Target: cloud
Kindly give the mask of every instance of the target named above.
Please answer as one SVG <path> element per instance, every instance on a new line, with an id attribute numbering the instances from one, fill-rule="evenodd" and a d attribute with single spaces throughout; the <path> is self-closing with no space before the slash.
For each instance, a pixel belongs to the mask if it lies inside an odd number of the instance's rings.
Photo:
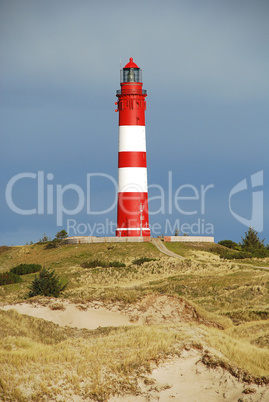
<path id="1" fill-rule="evenodd" d="M 132 55 L 145 71 L 144 78 L 151 86 L 178 90 L 191 93 L 197 92 L 220 97 L 236 99 L 259 97 L 268 97 L 269 84 L 268 77 L 269 58 L 267 48 L 269 28 L 266 19 L 267 3 L 261 1 L 259 7 L 246 1 L 239 6 L 230 1 L 223 3 L 207 1 L 199 5 L 195 2 L 135 2 L 113 2 L 58 1 L 52 3 L 27 1 L 23 2 L 13 1 L 5 5 L 1 20 L 2 28 L 2 53 L 4 57 L 4 74 L 9 82 L 26 82 L 30 85 L 39 85 L 42 81 L 59 87 L 75 87 L 79 88 L 105 86 L 112 87 L 119 78 L 119 61 L 121 56 L 123 66 Z"/>
<path id="2" fill-rule="evenodd" d="M 117 115 L 114 111 L 115 92 L 119 87 L 119 69 L 132 57 L 143 70 L 144 88 L 148 90 L 146 121 L 149 169 L 149 182 L 165 186 L 168 171 L 173 171 L 176 183 L 190 183 L 196 185 L 213 183 L 217 186 L 212 202 L 216 229 L 226 227 L 227 215 L 217 213 L 227 206 L 227 195 L 235 182 L 264 168 L 266 178 L 269 79 L 268 81 L 269 54 L 267 50 L 269 37 L 268 17 L 269 1 L 231 0 L 220 1 L 180 0 L 115 1 L 64 0 L 46 1 L 22 0 L 0 1 L 0 36 L 1 70 L 0 81 L 1 99 L 0 103 L 2 148 L 0 185 L 5 186 L 12 176 L 18 173 L 43 171 L 55 175 L 54 184 L 76 183 L 81 186 L 87 172 L 105 172 L 117 177 Z M 3 198 L 4 190 L 0 195 L 1 212 L 7 216 L 1 227 L 3 233 L 14 232 L 9 235 L 10 242 L 18 234 L 18 242 L 24 236 L 22 227 L 38 228 L 47 225 L 46 231 L 55 231 L 55 219 L 47 224 L 47 216 L 40 220 L 21 220 L 9 211 Z M 92 200 L 98 204 L 102 189 L 97 189 Z M 31 201 L 36 195 L 35 190 L 26 194 Z"/>

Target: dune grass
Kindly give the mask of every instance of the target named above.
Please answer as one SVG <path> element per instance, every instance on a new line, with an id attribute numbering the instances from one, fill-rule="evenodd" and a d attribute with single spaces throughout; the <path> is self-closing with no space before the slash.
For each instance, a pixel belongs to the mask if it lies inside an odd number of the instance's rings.
<path id="1" fill-rule="evenodd" d="M 190 332 L 171 327 L 172 328 L 157 326 L 109 328 L 95 331 L 75 330 L 64 328 L 37 318 L 23 316 L 12 310 L 8 311 L 0 311 L 1 320 L 0 355 L 0 376 L 1 380 L 0 391 L 0 397 L 5 395 L 6 400 L 28 400 L 38 400 L 38 398 L 51 398 L 57 396 L 65 397 L 79 394 L 85 398 L 93 398 L 100 401 L 105 400 L 112 394 L 119 393 L 123 390 L 130 392 L 139 392 L 137 380 L 149 371 L 151 361 L 157 361 L 172 353 L 179 353 L 186 343 L 191 341 L 193 337 Z"/>
<path id="2" fill-rule="evenodd" d="M 230 253 L 230 249 L 218 244 L 205 242 L 197 243 L 188 242 L 184 243 L 170 242 L 165 242 L 165 245 L 167 248 L 175 253 L 188 258 L 195 258 L 197 262 L 198 260 L 203 261 L 203 260 L 212 261 L 220 261 L 220 255 L 226 252 Z M 240 265 L 249 265 L 255 267 L 269 267 L 269 257 L 261 258 L 254 257 L 252 258 L 247 258 L 240 260 Z M 231 260 L 234 261 L 239 261 L 237 260 Z"/>
<path id="3" fill-rule="evenodd" d="M 91 398 L 98 401 L 106 401 L 110 396 L 123 392 L 132 393 L 138 395 L 140 391 L 139 379 L 144 381 L 151 369 L 152 364 L 164 359 L 169 355 L 179 355 L 184 347 L 194 347 L 203 350 L 203 345 L 212 347 L 221 353 L 221 359 L 226 360 L 240 368 L 246 370 L 253 376 L 264 376 L 269 374 L 269 351 L 253 345 L 245 339 L 240 341 L 241 331 L 236 335 L 231 328 L 224 331 L 212 328 L 190 324 L 109 328 L 104 328 L 93 331 L 73 329 L 68 327 L 62 328 L 55 324 L 36 318 L 25 316 L 17 313 L 13 310 L 5 311 L 0 311 L 1 324 L 0 335 L 0 397 L 7 401 L 17 401 L 36 400 L 55 397 L 72 400 L 77 394 L 86 399 Z"/>
<path id="4" fill-rule="evenodd" d="M 181 351 L 184 345 L 197 345 L 214 348 L 221 355 L 221 359 L 237 366 L 255 376 L 269 376 L 269 271 L 257 269 L 237 261 L 221 261 L 213 245 L 169 244 L 171 250 L 185 256 L 185 260 L 164 256 L 151 244 L 131 244 L 91 244 L 67 245 L 47 251 L 43 244 L 0 249 L 0 272 L 7 272 L 14 266 L 25 263 L 37 263 L 54 270 L 68 285 L 62 297 L 79 304 L 96 300 L 119 305 L 133 304 L 148 294 L 171 295 L 183 298 L 193 304 L 198 312 L 207 320 L 220 324 L 225 330 L 206 327 L 197 323 L 138 327 L 105 328 L 92 331 L 62 328 L 50 322 L 18 314 L 13 311 L 0 311 L 0 399 L 8 401 L 23 401 L 55 398 L 72 400 L 76 396 L 104 401 L 111 395 L 122 392 L 139 393 L 139 378 L 146 376 L 151 362 Z M 25 296 L 29 291 L 28 287 L 35 275 L 23 275 L 23 282 L 0 287 L 0 304 L 9 304 L 25 300 Z M 84 268 L 80 265 L 90 260 L 117 261 L 127 266 Z M 268 261 L 255 261 L 264 267 Z M 135 260 L 142 261 L 141 265 L 135 264 Z"/>
<path id="5" fill-rule="evenodd" d="M 69 282 L 64 297 L 81 302 L 86 302 L 98 298 L 105 300 L 118 300 L 122 297 L 123 301 L 131 302 L 148 293 L 171 294 L 182 296 L 209 311 L 232 318 L 236 323 L 268 318 L 269 293 L 269 271 L 257 269 L 230 261 L 221 261 L 217 255 L 209 251 L 214 245 L 206 244 L 193 246 L 189 244 L 173 244 L 173 247 L 184 248 L 190 253 L 198 253 L 201 258 L 190 257 L 182 260 L 164 256 L 151 244 L 109 244 L 95 244 L 65 245 L 56 249 L 46 250 L 43 244 L 4 249 L 0 256 L 0 271 L 4 272 L 21 263 L 40 263 L 47 268 L 53 268 L 64 282 Z M 24 300 L 28 287 L 34 278 L 33 274 L 24 275 L 22 283 L 0 287 L 0 303 L 9 303 Z M 89 260 L 116 261 L 126 267 L 96 267 L 92 269 L 82 268 L 81 264 L 89 262 Z M 140 265 L 134 264 L 135 260 L 145 261 Z"/>
<path id="6" fill-rule="evenodd" d="M 80 265 L 81 262 L 93 258 L 97 258 L 101 260 L 116 260 L 126 262 L 130 262 L 130 260 L 146 256 L 150 258 L 157 258 L 163 255 L 150 243 L 124 243 L 120 244 L 106 243 L 92 244 L 64 245 L 58 248 L 47 250 L 44 244 L 37 244 L 22 246 L 12 247 L 5 249 L 0 254 L 0 272 L 6 271 L 13 267 L 22 263 L 38 263 L 42 262 L 42 265 L 49 266 L 52 268 L 56 268 L 67 267 L 75 265 Z"/>
<path id="7" fill-rule="evenodd" d="M 248 322 L 240 325 L 231 327 L 225 331 L 227 334 L 233 337 L 247 341 L 252 344 L 269 350 L 269 318 L 268 320 L 264 320 Z"/>
<path id="8" fill-rule="evenodd" d="M 217 331 L 213 328 L 208 328 L 208 333 L 207 340 L 209 345 L 221 353 L 230 362 L 239 368 L 254 376 L 268 376 L 266 383 L 269 383 L 269 350 L 264 349 L 252 344 L 244 337 L 240 336 L 243 331 L 242 327 L 238 333 L 230 331 L 230 333 Z"/>

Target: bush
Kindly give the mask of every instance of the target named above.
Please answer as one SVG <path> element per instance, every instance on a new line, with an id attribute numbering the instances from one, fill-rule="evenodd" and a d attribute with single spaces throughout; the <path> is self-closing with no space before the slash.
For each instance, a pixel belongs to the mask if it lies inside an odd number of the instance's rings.
<path id="1" fill-rule="evenodd" d="M 220 254 L 220 258 L 227 259 L 248 259 L 253 258 L 253 255 L 251 253 L 243 251 L 237 252 L 232 252 L 226 251 Z"/>
<path id="2" fill-rule="evenodd" d="M 111 267 L 126 267 L 126 264 L 122 262 L 118 261 L 112 261 L 111 263 L 110 261 L 108 266 Z"/>
<path id="3" fill-rule="evenodd" d="M 85 262 L 81 264 L 81 267 L 86 268 L 93 268 L 100 267 L 104 268 L 109 267 L 126 267 L 126 264 L 123 263 L 118 261 L 107 262 L 96 259 L 94 260 L 90 260 Z"/>
<path id="4" fill-rule="evenodd" d="M 0 273 L 0 286 L 7 285 L 11 284 L 16 283 L 22 282 L 22 280 L 20 276 L 15 274 L 11 272 Z"/>
<path id="5" fill-rule="evenodd" d="M 221 258 L 230 259 L 241 259 L 257 257 L 258 258 L 263 258 L 269 255 L 269 252 L 264 244 L 264 240 L 260 240 L 259 235 L 258 237 L 258 232 L 253 229 L 250 226 L 248 230 L 245 234 L 245 238 L 242 237 L 242 242 L 238 244 L 230 240 L 224 240 L 219 242 L 218 244 L 234 250 L 239 250 L 239 252 L 235 252 L 223 251 L 219 254 Z"/>
<path id="6" fill-rule="evenodd" d="M 53 249 L 58 247 L 63 244 L 63 240 L 68 236 L 68 233 L 64 230 L 62 230 L 57 232 L 54 239 L 50 241 L 49 240 L 51 239 L 47 238 L 48 239 L 46 243 L 45 249 Z"/>
<path id="7" fill-rule="evenodd" d="M 264 239 L 262 240 L 261 241 L 258 235 L 258 234 L 259 233 L 252 228 L 250 226 L 247 232 L 245 232 L 245 237 L 243 238 L 242 236 L 242 243 L 240 244 L 243 250 L 252 253 L 254 257 L 258 257 L 262 258 L 269 254 L 268 253 L 265 245 L 264 244 Z"/>
<path id="8" fill-rule="evenodd" d="M 37 244 L 44 243 L 45 243 L 51 240 L 50 237 L 48 237 L 44 232 L 43 238 L 38 240 L 40 241 L 38 242 L 37 243 Z"/>
<path id="9" fill-rule="evenodd" d="M 37 272 L 41 270 L 41 265 L 37 264 L 21 264 L 11 269 L 10 272 L 11 272 L 18 275 L 23 275 Z"/>
<path id="10" fill-rule="evenodd" d="M 63 284 L 60 279 L 58 275 L 56 275 L 55 271 L 50 271 L 44 268 L 43 267 L 38 276 L 36 276 L 34 280 L 29 287 L 30 291 L 29 293 L 29 297 L 32 297 L 38 295 L 58 297 L 62 291 L 66 288 L 67 284 Z"/>
<path id="11" fill-rule="evenodd" d="M 83 263 L 80 265 L 84 268 L 89 268 L 102 267 L 106 267 L 105 263 L 103 261 L 96 259 L 94 260 L 90 260 Z"/>
<path id="12" fill-rule="evenodd" d="M 141 265 L 146 262 L 154 261 L 157 259 L 152 258 L 143 257 L 133 260 L 133 262 L 132 263 L 136 265 Z"/>
<path id="13" fill-rule="evenodd" d="M 221 240 L 223 241 L 219 241 L 218 244 L 226 247 L 231 249 L 238 250 L 239 250 L 240 247 L 239 246 L 236 242 L 234 242 L 231 240 Z"/>
<path id="14" fill-rule="evenodd" d="M 45 249 L 51 249 L 59 247 L 61 243 L 61 241 L 55 239 L 51 241 L 46 244 Z"/>
<path id="15" fill-rule="evenodd" d="M 61 230 L 60 232 L 59 230 L 55 236 L 55 239 L 60 240 L 61 240 L 65 239 L 68 235 L 68 234 L 65 230 Z"/>

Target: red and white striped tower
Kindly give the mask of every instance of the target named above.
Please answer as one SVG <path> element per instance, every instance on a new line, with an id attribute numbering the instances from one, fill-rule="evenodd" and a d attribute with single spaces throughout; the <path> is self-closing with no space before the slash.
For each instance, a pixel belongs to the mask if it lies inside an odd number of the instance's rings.
<path id="1" fill-rule="evenodd" d="M 148 213 L 148 198 L 147 175 L 146 152 L 145 117 L 146 103 L 145 98 L 147 95 L 146 90 L 142 90 L 142 71 L 133 61 L 133 57 L 130 60 L 121 71 L 121 89 L 117 91 L 118 102 L 114 103 L 119 107 L 115 110 L 119 112 L 119 142 L 118 165 L 118 190 L 117 223 L 116 236 L 150 236 Z"/>

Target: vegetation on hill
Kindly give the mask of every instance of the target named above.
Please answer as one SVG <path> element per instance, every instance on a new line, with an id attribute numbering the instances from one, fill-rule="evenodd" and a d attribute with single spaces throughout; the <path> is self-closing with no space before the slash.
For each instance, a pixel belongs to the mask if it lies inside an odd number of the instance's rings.
<path id="1" fill-rule="evenodd" d="M 22 282 L 20 275 L 23 275 L 36 272 L 40 270 L 41 269 L 41 265 L 37 264 L 19 264 L 18 266 L 14 267 L 8 272 L 0 273 L 0 286 L 16 283 Z"/>
<path id="2" fill-rule="evenodd" d="M 242 242 L 238 244 L 230 240 L 224 240 L 219 242 L 218 244 L 224 246 L 229 249 L 235 250 L 238 252 L 234 252 L 226 250 L 221 250 L 220 257 L 226 259 L 238 259 L 255 258 L 255 257 L 259 258 L 263 258 L 267 256 L 269 257 L 269 246 L 265 246 L 264 240 L 260 240 L 259 236 L 257 231 L 256 231 L 250 226 L 247 232 L 245 232 L 245 237 L 242 237 Z"/>
<path id="3" fill-rule="evenodd" d="M 42 268 L 40 264 L 20 264 L 10 270 L 10 272 L 11 272 L 18 275 L 24 275 L 32 273 L 35 273 L 41 270 L 41 268 Z"/>
<path id="4" fill-rule="evenodd" d="M 250 253 L 255 257 L 261 258 L 265 257 L 269 254 L 267 248 L 264 244 L 264 239 L 260 240 L 259 236 L 257 231 L 250 227 L 246 233 L 245 231 L 245 237 L 242 237 L 242 242 L 240 243 L 242 250 L 246 251 Z"/>
<path id="5" fill-rule="evenodd" d="M 210 327 L 197 322 L 113 328 L 101 328 L 91 331 L 60 327 L 50 322 L 8 311 L 0 310 L 0 399 L 14 401 L 46 399 L 74 399 L 78 396 L 104 402 L 112 395 L 123 390 L 136 394 L 140 391 L 138 379 L 147 381 L 147 373 L 153 360 L 157 361 L 171 354 L 180 354 L 183 348 L 196 347 L 203 353 L 203 359 L 207 364 L 218 365 L 249 381 L 265 383 L 269 381 L 269 268 L 269 257 L 258 258 L 248 243 L 258 240 L 254 233 L 248 231 L 241 243 L 236 246 L 228 241 L 224 244 L 198 243 L 165 243 L 169 249 L 186 258 L 180 259 L 167 257 L 150 243 L 96 244 L 63 245 L 53 248 L 46 248 L 46 243 L 0 249 L 0 273 L 6 275 L 12 268 L 26 264 L 38 264 L 50 267 L 50 271 L 42 269 L 37 276 L 33 272 L 19 277 L 23 282 L 0 286 L 0 304 L 30 301 L 43 303 L 50 297 L 37 296 L 28 300 L 29 287 L 35 283 L 32 296 L 41 283 L 51 280 L 59 291 L 58 296 L 85 308 L 93 301 L 109 306 L 117 305 L 119 309 L 129 307 L 150 295 L 161 295 L 182 300 L 192 304 L 204 323 L 209 320 L 217 325 Z M 223 252 L 248 252 L 252 257 L 240 260 L 219 258 Z M 209 348 L 214 348 L 219 354 L 218 358 L 209 357 Z"/>
<path id="6" fill-rule="evenodd" d="M 29 297 L 33 297 L 38 295 L 47 296 L 59 297 L 60 293 L 62 293 L 66 287 L 67 283 L 63 284 L 60 279 L 58 275 L 56 275 L 55 271 L 50 271 L 44 268 L 43 268 L 30 285 L 29 287 L 30 291 L 29 293 Z"/>
<path id="7" fill-rule="evenodd" d="M 16 273 L 10 272 L 3 272 L 5 273 L 0 273 L 0 286 L 8 285 L 10 284 L 22 282 L 22 280 L 20 276 L 15 274 Z"/>
<path id="8" fill-rule="evenodd" d="M 126 267 L 126 264 L 122 262 L 118 261 L 102 261 L 98 259 L 93 259 L 95 260 L 90 260 L 82 263 L 81 265 L 83 268 L 87 268 L 104 267 L 102 268 L 109 267 Z"/>

